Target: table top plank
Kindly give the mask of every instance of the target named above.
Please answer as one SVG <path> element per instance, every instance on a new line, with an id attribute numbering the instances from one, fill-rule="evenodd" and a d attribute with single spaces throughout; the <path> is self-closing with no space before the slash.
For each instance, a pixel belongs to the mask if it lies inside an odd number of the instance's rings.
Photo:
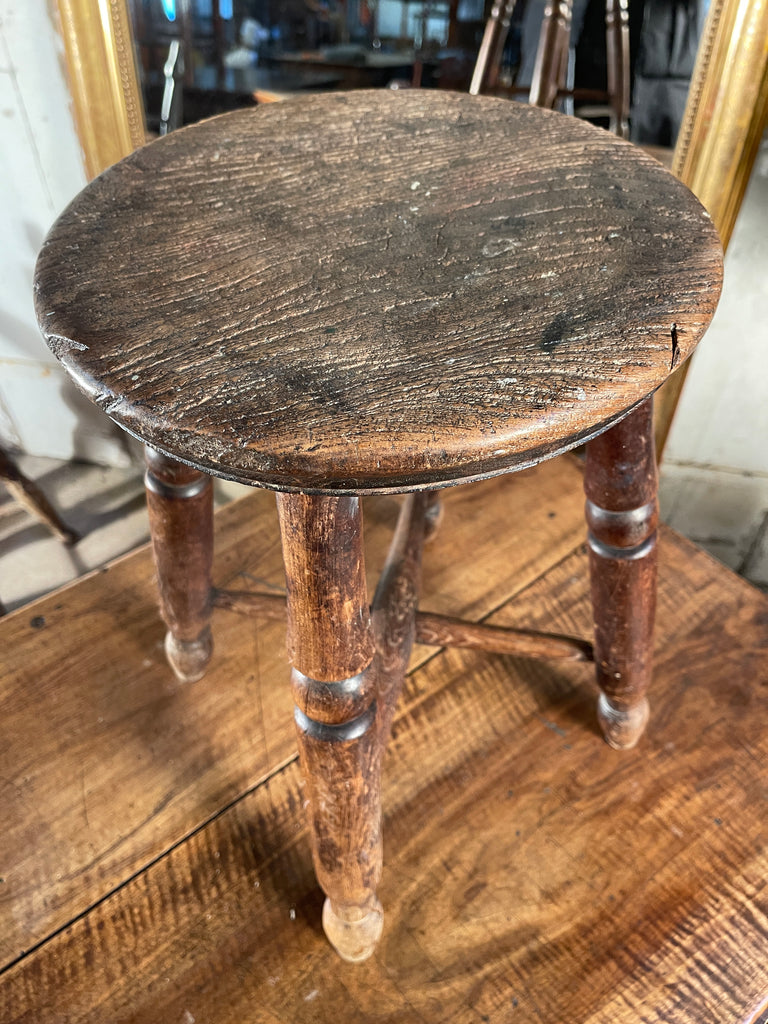
<path id="1" fill-rule="evenodd" d="M 578 119 L 498 99 L 431 91 L 364 91 L 303 97 L 224 115 L 156 140 L 106 172 L 83 191 L 53 227 L 38 260 L 35 289 L 38 319 L 49 345 L 82 388 L 117 422 L 155 447 L 218 474 L 271 487 L 340 493 L 408 489 L 478 477 L 526 465 L 580 441 L 645 398 L 690 354 L 713 314 L 721 283 L 721 249 L 709 218 L 689 191 L 640 150 Z"/>
<path id="2" fill-rule="evenodd" d="M 106 569 L 0 619 L 4 669 L 0 681 L 0 793 L 4 812 L 0 847 L 0 969 L 71 921 L 292 757 L 296 749 L 284 623 L 246 619 L 219 611 L 214 614 L 214 656 L 205 678 L 192 686 L 179 684 L 166 664 L 150 548 L 145 546 Z M 578 545 L 584 533 L 580 473 L 573 460 L 563 458 L 517 476 L 449 490 L 445 496 L 450 529 L 440 532 L 426 550 L 422 605 L 429 610 L 481 619 Z M 214 583 L 220 587 L 282 591 L 284 583 L 274 495 L 256 491 L 216 514 Z M 384 497 L 366 501 L 366 554 L 371 595 L 396 521 L 399 499 Z M 415 649 L 412 667 L 432 656 L 433 648 Z M 473 550 L 473 560 L 455 559 L 456 547 Z M 514 500 L 518 516 L 509 522 L 508 500 Z"/>
<path id="3" fill-rule="evenodd" d="M 340 963 L 319 929 L 320 894 L 313 876 L 297 764 L 291 763 L 0 978 L 0 1018 L 13 1022 L 184 1021 L 314 1024 L 342 1020 L 460 1024 L 569 1020 L 577 1024 L 709 1024 L 756 1020 L 768 990 L 768 832 L 762 808 L 768 787 L 764 731 L 768 709 L 767 598 L 677 536 L 663 531 L 657 663 L 650 730 L 635 751 L 612 752 L 598 735 L 589 666 L 536 664 L 453 649 L 433 658 L 412 674 L 384 772 L 387 861 L 381 895 L 386 907 L 384 939 L 369 962 L 351 967 Z M 553 567 L 493 620 L 579 630 L 589 622 L 585 553 L 580 550 Z"/>

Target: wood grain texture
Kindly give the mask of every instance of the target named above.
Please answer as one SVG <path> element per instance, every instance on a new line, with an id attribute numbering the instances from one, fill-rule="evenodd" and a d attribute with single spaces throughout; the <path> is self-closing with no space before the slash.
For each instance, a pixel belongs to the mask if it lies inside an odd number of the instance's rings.
<path id="1" fill-rule="evenodd" d="M 382 872 L 380 769 L 382 752 L 376 721 L 382 713 L 378 673 L 374 657 L 374 635 L 366 586 L 361 502 L 359 498 L 278 494 L 277 503 L 286 575 L 288 648 L 291 660 L 298 750 L 303 773 L 316 877 L 328 899 L 323 913 L 327 935 L 342 957 L 355 962 L 368 957 L 381 932 L 381 907 L 375 894 Z"/>
<path id="2" fill-rule="evenodd" d="M 409 494 L 402 505 L 397 525 L 374 596 L 372 607 L 372 619 L 376 644 L 375 664 L 378 678 L 378 694 L 379 706 L 378 727 L 382 751 L 386 750 L 393 722 L 416 636 L 416 611 L 420 598 L 423 554 L 430 494 Z"/>
<path id="3" fill-rule="evenodd" d="M 287 586 L 289 653 L 292 665 L 303 674 L 321 682 L 336 682 L 359 674 L 370 664 L 374 651 L 367 593 L 362 534 L 363 530 L 360 500 L 356 497 L 324 498 L 316 496 L 278 494 L 277 499 Z"/>
<path id="4" fill-rule="evenodd" d="M 283 621 L 247 623 L 229 613 L 214 611 L 215 652 L 204 681 L 179 685 L 166 664 L 149 546 L 79 583 L 6 616 L 0 625 L 4 653 L 0 695 L 0 795 L 3 807 L 0 860 L 0 965 L 9 963 L 95 903 L 294 755 L 295 742 Z M 584 535 L 580 472 L 568 457 L 514 476 L 445 492 L 446 516 L 452 530 L 441 530 L 426 549 L 423 590 L 425 609 L 480 620 L 572 550 Z M 223 587 L 259 586 L 283 594 L 284 577 L 274 496 L 256 491 L 217 514 L 213 584 Z M 366 502 L 366 564 L 373 580 L 378 577 L 399 509 L 399 499 L 386 497 Z M 417 648 L 411 659 L 412 667 L 435 655 L 432 648 Z M 456 548 L 473 550 L 472 562 L 455 559 Z M 510 501 L 517 515 L 510 520 Z"/>
<path id="5" fill-rule="evenodd" d="M 573 445 L 637 403 L 664 381 L 672 366 L 674 325 L 680 361 L 689 355 L 712 316 L 721 281 L 720 247 L 709 219 L 686 189 L 636 148 L 576 119 L 496 99 L 436 91 L 380 91 L 307 97 L 226 115 L 172 134 L 135 153 L 93 182 L 57 221 L 40 255 L 36 275 L 36 310 L 46 340 L 76 381 L 113 419 L 160 450 L 221 475 L 283 489 L 336 493 L 410 489 L 505 471 Z"/>
<path id="6" fill-rule="evenodd" d="M 328 898 L 323 908 L 323 925 L 328 938 L 345 960 L 359 962 L 370 957 L 381 935 L 382 909 L 376 893 L 382 870 L 381 801 L 381 765 L 413 645 L 427 513 L 433 497 L 429 494 L 406 496 L 371 607 L 366 595 L 362 540 L 362 515 L 358 498 L 282 495 L 277 496 L 287 580 L 289 648 L 292 652 L 297 736 L 311 828 L 313 858 L 318 881 Z M 306 677 L 302 657 L 320 650 L 323 654 L 321 679 Z M 362 637 L 375 641 L 374 655 L 361 665 L 360 650 L 370 651 L 371 645 L 360 642 Z M 322 640 L 329 630 L 334 634 L 329 641 Z M 309 573 L 309 585 L 300 585 Z"/>
<path id="7" fill-rule="evenodd" d="M 591 643 L 582 639 L 526 630 L 507 630 L 432 613 L 417 611 L 415 621 L 415 640 L 420 644 L 438 647 L 453 646 L 484 650 L 521 657 L 534 657 L 583 661 L 594 661 L 594 655 Z M 214 606 L 257 618 L 283 619 L 286 614 L 286 601 L 279 595 L 256 592 L 216 589 L 213 594 Z"/>
<path id="8" fill-rule="evenodd" d="M 672 533 L 663 532 L 654 719 L 640 749 L 619 754 L 606 747 L 597 733 L 589 665 L 549 667 L 455 650 L 431 659 L 409 678 L 385 771 L 387 862 L 381 896 L 392 907 L 381 946 L 369 963 L 352 968 L 340 964 L 318 929 L 320 903 L 302 822 L 300 777 L 293 761 L 0 979 L 0 1019 L 19 1024 L 181 1021 L 317 1024 L 347 1020 L 443 1024 L 567 1021 L 577 1024 L 711 1024 L 760 1020 L 768 984 L 768 831 L 762 810 L 768 791 L 768 767 L 764 739 L 768 702 L 768 603 L 764 597 Z M 581 549 L 560 563 L 491 621 L 502 626 L 524 620 L 570 632 L 589 627 L 585 553 Z"/>

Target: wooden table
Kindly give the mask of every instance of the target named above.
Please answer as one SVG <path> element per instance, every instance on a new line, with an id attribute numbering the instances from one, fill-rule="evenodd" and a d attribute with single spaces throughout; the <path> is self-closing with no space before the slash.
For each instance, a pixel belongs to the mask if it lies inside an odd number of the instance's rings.
<path id="1" fill-rule="evenodd" d="M 155 1024 L 165 1022 L 336 1024 L 340 1021 L 523 1024 L 548 1020 L 587 1024 L 758 1024 L 768 987 L 768 829 L 764 809 L 768 785 L 768 599 L 679 536 L 662 531 L 652 720 L 638 748 L 619 753 L 604 745 L 596 725 L 591 665 L 547 662 L 416 646 L 383 775 L 387 862 L 380 895 L 388 909 L 383 940 L 371 960 L 352 968 L 339 963 L 318 926 L 322 895 L 314 879 L 285 671 L 284 624 L 274 619 L 252 629 L 220 609 L 213 614 L 218 651 L 203 682 L 183 686 L 167 670 L 148 547 L 0 621 L 2 651 L 0 771 L 4 826 L 0 837 L 0 1020 L 9 1024 Z M 481 622 L 578 632 L 590 630 L 580 467 L 567 456 L 525 472 L 446 492 L 444 525 L 425 552 L 422 608 Z M 279 534 L 271 495 L 258 491 L 217 514 L 214 579 L 219 588 L 283 588 Z M 384 559 L 399 499 L 384 496 L 366 503 L 366 555 L 373 579 Z M 471 564 L 450 556 L 473 543 Z"/>
<path id="2" fill-rule="evenodd" d="M 327 898 L 322 914 L 326 933 L 344 959 L 370 957 L 384 925 L 377 891 L 382 872 L 381 763 L 414 639 L 596 662 L 599 718 L 608 743 L 624 749 L 636 744 L 648 719 L 656 572 L 657 503 L 650 395 L 695 347 L 715 308 L 723 269 L 719 242 L 700 204 L 653 160 L 607 133 L 557 114 L 491 99 L 446 94 L 369 92 L 317 97 L 215 119 L 147 146 L 92 183 L 62 216 L 45 243 L 36 272 L 36 311 L 48 343 L 77 382 L 111 417 L 149 444 L 147 490 L 170 663 L 182 681 L 198 681 L 211 659 L 211 605 L 284 616 L 286 604 L 268 595 L 213 590 L 211 473 L 275 489 L 287 586 L 287 616 L 295 719 L 306 783 L 316 871 Z M 437 489 L 527 467 L 584 442 L 595 645 L 574 637 L 507 634 L 417 612 L 422 550 L 438 519 Z M 403 491 L 408 493 L 372 604 L 367 594 L 361 495 Z"/>
<path id="3" fill-rule="evenodd" d="M 394 80 L 411 81 L 416 54 L 412 51 L 401 53 L 385 53 L 361 50 L 356 52 L 332 49 L 329 50 L 289 52 L 267 56 L 262 62 L 268 67 L 272 67 L 286 73 L 301 73 L 305 72 L 334 74 L 341 80 L 344 89 L 385 88 Z"/>

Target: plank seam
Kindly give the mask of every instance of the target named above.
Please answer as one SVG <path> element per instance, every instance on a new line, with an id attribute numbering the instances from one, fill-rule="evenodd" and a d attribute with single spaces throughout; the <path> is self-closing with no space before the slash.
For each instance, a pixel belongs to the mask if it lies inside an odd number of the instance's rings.
<path id="1" fill-rule="evenodd" d="M 586 535 L 584 539 L 558 559 L 550 564 L 538 575 L 511 593 L 477 620 L 467 620 L 479 625 L 484 623 L 508 604 L 519 599 L 531 588 L 538 584 L 543 577 L 556 569 L 573 556 L 586 544 Z M 428 664 L 436 657 L 443 653 L 447 648 L 445 646 L 434 649 L 432 653 L 419 662 L 408 671 L 407 675 L 410 676 Z M 508 655 L 498 655 L 503 658 Z"/>
<path id="2" fill-rule="evenodd" d="M 0 967 L 0 977 L 40 950 L 54 939 L 81 920 L 159 863 L 195 836 L 204 830 L 243 801 L 255 793 L 298 760 L 298 754 L 294 753 L 264 775 L 254 784 L 232 799 L 180 838 L 132 873 L 65 923 L 24 951 L 17 957 Z"/>
<path id="3" fill-rule="evenodd" d="M 255 783 L 233 798 L 196 826 L 86 907 L 68 921 L 0 968 L 0 977 L 29 957 L 37 953 L 46 945 L 155 866 L 196 835 L 204 830 L 225 814 L 256 792 L 298 761 L 298 754 L 294 753 L 272 769 Z M 559 559 L 548 566 L 544 571 L 517 590 L 515 590 L 477 621 L 483 623 L 508 603 L 519 598 L 529 589 L 538 583 L 542 577 L 555 569 L 569 559 L 582 547 L 584 542 L 580 542 Z M 442 654 L 446 648 L 440 647 L 408 671 L 409 676 L 422 669 L 434 659 Z M 401 708 L 395 719 L 401 718 Z"/>

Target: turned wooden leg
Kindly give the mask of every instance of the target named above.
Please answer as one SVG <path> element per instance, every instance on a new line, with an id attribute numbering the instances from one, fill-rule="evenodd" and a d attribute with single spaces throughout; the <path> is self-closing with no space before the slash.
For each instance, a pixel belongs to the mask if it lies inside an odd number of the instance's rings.
<path id="1" fill-rule="evenodd" d="M 147 447 L 145 483 L 153 550 L 157 572 L 162 616 L 168 628 L 164 645 L 168 661 L 179 679 L 189 682 L 202 678 L 211 656 L 212 644 L 210 624 L 212 594 L 211 577 L 213 542 L 213 495 L 211 478 L 205 474 L 165 456 Z"/>
<path id="2" fill-rule="evenodd" d="M 425 491 L 422 503 L 424 509 L 425 525 L 424 523 L 425 535 L 425 540 L 431 540 L 438 531 L 442 523 L 444 511 L 440 491 L 437 490 Z"/>
<path id="3" fill-rule="evenodd" d="M 80 534 L 65 523 L 34 481 L 25 476 L 7 453 L 0 447 L 0 477 L 13 497 L 23 505 L 29 512 L 43 523 L 62 541 L 68 545 L 75 545 L 80 539 Z"/>
<path id="4" fill-rule="evenodd" d="M 656 599 L 657 548 L 657 477 L 653 442 L 652 399 L 648 399 L 625 419 L 588 444 L 585 481 L 592 602 L 595 627 L 595 660 L 601 693 L 598 706 L 599 719 L 607 742 L 617 748 L 634 747 L 646 725 L 649 711 L 646 691 L 651 678 L 653 633 Z"/>
<path id="5" fill-rule="evenodd" d="M 378 732 L 373 632 L 366 588 L 362 543 L 362 524 L 359 498 L 280 494 L 277 499 L 287 584 L 288 639 L 299 749 L 308 798 L 315 867 L 319 883 L 327 895 L 322 918 L 326 934 L 343 959 L 359 962 L 371 954 L 383 928 L 382 910 L 376 894 L 382 867 L 380 784 L 380 745 Z"/>

